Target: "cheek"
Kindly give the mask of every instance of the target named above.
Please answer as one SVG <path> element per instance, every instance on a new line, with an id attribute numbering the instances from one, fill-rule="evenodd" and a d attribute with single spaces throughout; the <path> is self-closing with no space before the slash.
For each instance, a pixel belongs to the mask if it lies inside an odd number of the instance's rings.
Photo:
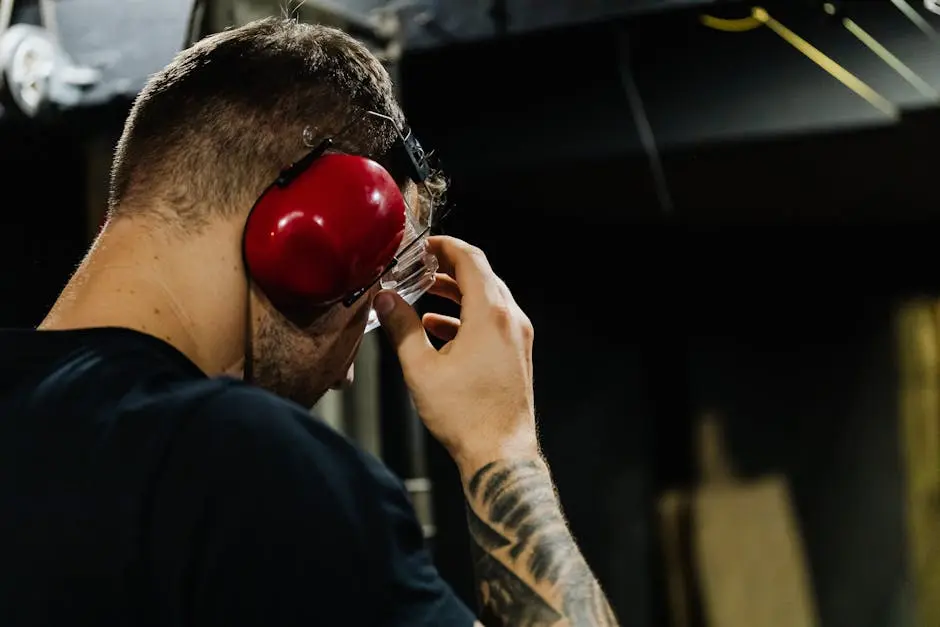
<path id="1" fill-rule="evenodd" d="M 256 355 L 265 362 L 265 367 L 277 369 L 285 376 L 309 377 L 335 379 L 344 377 L 356 354 L 363 339 L 373 294 L 368 293 L 351 307 L 347 308 L 339 305 L 325 317 L 303 328 L 299 328 L 277 313 L 265 312 L 256 319 Z"/>
<path id="2" fill-rule="evenodd" d="M 254 339 L 256 356 L 270 367 L 277 368 L 286 372 L 295 371 L 304 364 L 308 367 L 314 362 L 317 351 L 317 341 L 303 331 L 297 328 L 275 312 L 262 310 L 257 318 Z"/>

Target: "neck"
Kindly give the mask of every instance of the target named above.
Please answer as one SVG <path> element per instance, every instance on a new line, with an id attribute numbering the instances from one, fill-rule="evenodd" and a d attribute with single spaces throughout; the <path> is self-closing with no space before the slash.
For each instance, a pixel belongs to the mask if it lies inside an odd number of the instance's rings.
<path id="1" fill-rule="evenodd" d="M 140 218 L 121 218 L 109 221 L 41 325 L 41 329 L 72 329 L 102 327 L 123 327 L 151 335 L 171 344 L 209 375 L 238 372 L 244 357 L 247 307 L 237 305 L 248 301 L 247 290 L 235 226 L 222 223 L 207 227 L 203 233 L 180 235 L 169 233 L 166 225 Z M 218 230 L 233 230 L 231 238 Z"/>

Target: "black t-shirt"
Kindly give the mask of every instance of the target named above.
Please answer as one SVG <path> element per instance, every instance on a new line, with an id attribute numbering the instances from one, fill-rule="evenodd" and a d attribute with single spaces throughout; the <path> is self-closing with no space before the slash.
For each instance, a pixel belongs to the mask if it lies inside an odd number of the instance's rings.
<path id="1" fill-rule="evenodd" d="M 116 328 L 64 332 L 0 331 L 0 624 L 20 627 L 74 625 L 179 626 L 471 626 L 475 618 L 440 579 L 425 549 L 421 531 L 402 485 L 385 467 L 298 406 L 232 379 L 209 379 L 174 348 L 150 336 Z"/>

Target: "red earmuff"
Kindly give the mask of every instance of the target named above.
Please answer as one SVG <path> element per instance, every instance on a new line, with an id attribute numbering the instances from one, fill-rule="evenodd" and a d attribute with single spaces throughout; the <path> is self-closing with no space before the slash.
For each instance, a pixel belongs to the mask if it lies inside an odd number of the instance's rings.
<path id="1" fill-rule="evenodd" d="M 385 168 L 369 158 L 343 154 L 319 155 L 288 181 L 281 179 L 267 190 L 255 204 L 246 222 L 243 244 L 244 259 L 250 276 L 276 305 L 329 304 L 367 286 L 376 280 L 394 258 L 404 236 L 407 205 L 398 186 Z"/>

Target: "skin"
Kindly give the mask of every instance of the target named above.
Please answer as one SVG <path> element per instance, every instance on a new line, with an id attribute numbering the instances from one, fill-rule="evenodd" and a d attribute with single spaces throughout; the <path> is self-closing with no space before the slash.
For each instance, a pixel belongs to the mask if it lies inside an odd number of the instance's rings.
<path id="1" fill-rule="evenodd" d="M 158 337 L 177 348 L 209 376 L 225 374 L 242 377 L 246 349 L 252 350 L 252 373 L 255 384 L 306 406 L 312 406 L 329 388 L 343 386 L 352 380 L 352 365 L 365 327 L 372 293 L 367 294 L 349 309 L 339 305 L 290 321 L 273 308 L 262 293 L 246 280 L 240 249 L 244 217 L 212 220 L 197 233 L 179 233 L 176 227 L 159 218 L 160 210 L 137 217 L 121 217 L 109 221 L 39 328 L 53 330 L 114 326 L 132 329 Z"/>

